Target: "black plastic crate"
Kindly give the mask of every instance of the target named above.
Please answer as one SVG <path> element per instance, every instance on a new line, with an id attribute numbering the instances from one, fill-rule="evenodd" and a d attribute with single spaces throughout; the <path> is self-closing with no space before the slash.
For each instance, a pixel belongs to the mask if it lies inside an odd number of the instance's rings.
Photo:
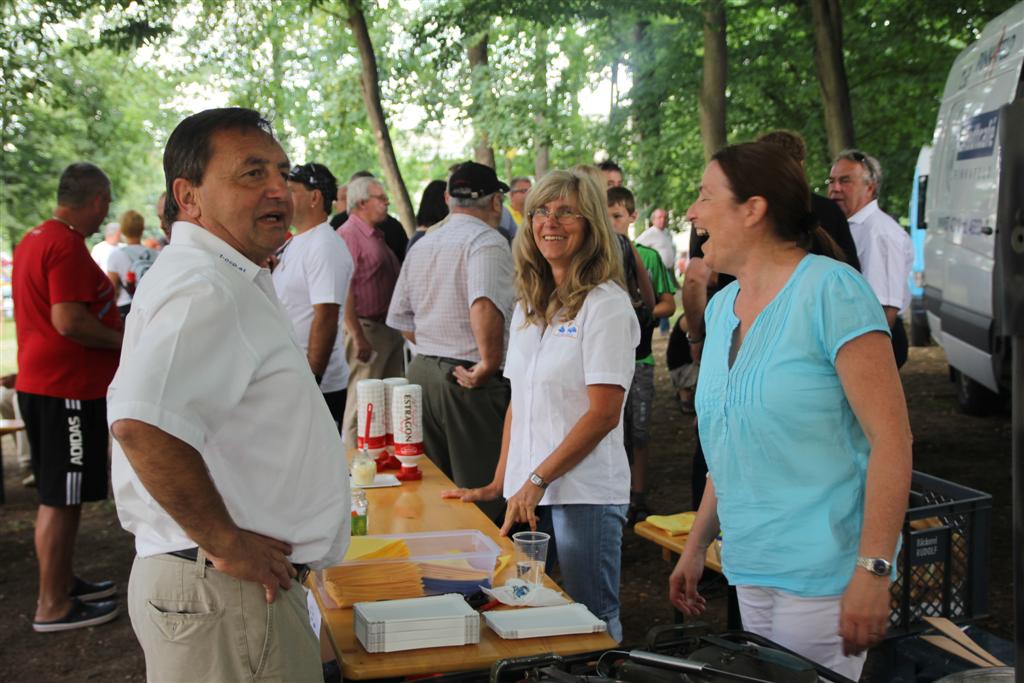
<path id="1" fill-rule="evenodd" d="M 926 616 L 944 617 L 959 622 L 987 616 L 990 568 L 992 499 L 989 494 L 919 472 L 913 471 L 910 500 L 902 531 L 902 547 L 898 556 L 896 581 L 891 585 L 892 611 L 890 618 L 890 636 L 919 631 L 926 626 L 921 619 Z"/>

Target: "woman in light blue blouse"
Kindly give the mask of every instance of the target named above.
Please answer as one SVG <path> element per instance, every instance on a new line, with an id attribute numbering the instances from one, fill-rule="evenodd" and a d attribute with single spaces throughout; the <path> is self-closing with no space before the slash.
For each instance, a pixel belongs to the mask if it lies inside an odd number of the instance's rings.
<path id="1" fill-rule="evenodd" d="M 697 589 L 706 549 L 721 530 L 723 571 L 737 589 L 744 626 L 851 678 L 859 678 L 866 648 L 881 640 L 888 624 L 890 571 L 908 498 L 911 469 L 911 437 L 904 396 L 891 349 L 883 309 L 867 284 L 853 268 L 818 253 L 833 253 L 836 248 L 810 213 L 810 194 L 802 169 L 777 147 L 766 143 L 748 143 L 726 147 L 714 156 L 703 176 L 699 197 L 687 213 L 695 228 L 709 233 L 703 256 L 710 269 L 738 278 L 709 301 L 705 314 L 707 332 L 696 399 L 701 434 L 711 474 L 689 541 L 670 579 L 670 599 L 685 615 L 701 614 L 705 604 Z"/>

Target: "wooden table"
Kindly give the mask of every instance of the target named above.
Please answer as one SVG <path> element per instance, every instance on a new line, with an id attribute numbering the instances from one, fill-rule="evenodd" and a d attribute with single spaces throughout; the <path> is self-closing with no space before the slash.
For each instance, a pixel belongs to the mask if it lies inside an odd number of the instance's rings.
<path id="1" fill-rule="evenodd" d="M 357 680 L 488 669 L 496 660 L 548 653 L 571 655 L 600 651 L 615 647 L 616 643 L 605 633 L 559 636 L 505 641 L 481 623 L 480 644 L 373 654 L 366 652 L 354 635 L 352 610 L 325 608 L 318 590 L 313 590 L 323 617 L 324 629 L 342 667 L 344 678 Z M 498 536 L 498 528 L 473 503 L 441 499 L 440 492 L 455 487 L 429 459 L 423 458 L 419 465 L 423 473 L 422 481 L 404 482 L 400 487 L 365 489 L 369 503 L 369 534 L 398 534 L 441 530 L 478 529 L 498 544 L 503 554 L 514 552 L 510 539 Z M 510 562 L 493 582 L 499 586 L 514 575 L 514 562 Z"/>
<path id="2" fill-rule="evenodd" d="M 14 419 L 0 419 L 0 437 L 10 434 L 14 434 L 25 429 L 25 425 L 23 421 Z M 0 441 L 0 505 L 5 503 L 4 473 L 3 466 L 2 441 Z"/>
<path id="3" fill-rule="evenodd" d="M 674 536 L 646 521 L 641 521 L 634 525 L 634 531 L 641 537 L 651 541 L 662 547 L 664 560 L 671 560 L 671 554 L 681 555 L 689 534 L 682 534 Z M 719 553 L 713 544 L 708 550 L 705 557 L 705 567 L 722 574 L 721 560 Z"/>
<path id="4" fill-rule="evenodd" d="M 634 531 L 641 537 L 654 542 L 662 548 L 663 556 L 666 561 L 674 561 L 673 555 L 681 555 L 689 534 L 682 534 L 673 536 L 644 520 L 634 525 Z M 729 585 L 727 589 L 727 628 L 734 630 L 742 629 L 738 603 L 734 586 Z M 704 565 L 706 569 L 710 569 L 721 574 L 722 570 L 720 551 L 713 543 L 706 552 Z M 676 612 L 677 621 L 681 621 L 681 614 Z"/>

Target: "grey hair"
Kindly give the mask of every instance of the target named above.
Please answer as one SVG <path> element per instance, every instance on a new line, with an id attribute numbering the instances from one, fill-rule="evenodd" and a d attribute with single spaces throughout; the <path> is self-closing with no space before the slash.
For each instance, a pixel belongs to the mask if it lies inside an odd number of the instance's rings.
<path id="1" fill-rule="evenodd" d="M 450 209 L 462 208 L 466 209 L 485 210 L 490 209 L 492 198 L 496 193 L 492 193 L 482 197 L 476 198 L 465 197 L 467 198 L 449 196 L 448 201 L 448 205 Z"/>
<path id="2" fill-rule="evenodd" d="M 518 176 L 512 178 L 509 183 L 510 187 L 514 187 L 518 183 L 523 182 L 527 182 L 532 184 L 532 180 L 528 177 L 524 176 Z"/>
<path id="3" fill-rule="evenodd" d="M 875 185 L 875 197 L 880 196 L 883 178 L 883 172 L 879 161 L 875 158 L 857 149 L 845 149 L 838 154 L 833 164 L 841 160 L 846 160 L 861 165 L 867 176 L 867 183 Z"/>
<path id="4" fill-rule="evenodd" d="M 351 180 L 348 184 L 347 202 L 350 213 L 370 199 L 371 195 L 371 191 L 373 187 L 380 187 L 383 191 L 383 186 L 377 178 L 362 176 Z"/>
<path id="5" fill-rule="evenodd" d="M 107 175 L 97 166 L 88 162 L 77 162 L 71 164 L 64 169 L 60 178 L 57 193 L 57 204 L 70 208 L 81 208 L 90 202 L 98 195 L 111 189 L 111 183 Z"/>

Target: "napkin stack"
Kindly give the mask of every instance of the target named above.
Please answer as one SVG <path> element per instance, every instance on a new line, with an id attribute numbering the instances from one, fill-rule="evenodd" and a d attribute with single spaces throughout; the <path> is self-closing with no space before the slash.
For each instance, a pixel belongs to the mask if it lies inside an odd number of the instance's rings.
<path id="1" fill-rule="evenodd" d="M 480 643 L 480 617 L 464 600 L 462 596 L 449 594 L 428 597 L 368 603 L 357 603 L 354 607 L 354 623 L 357 639 L 368 652 L 375 653 Z"/>
<path id="2" fill-rule="evenodd" d="M 325 569 L 323 573 L 323 587 L 338 607 L 349 607 L 358 602 L 418 597 L 424 595 L 423 574 L 416 562 L 390 562 L 385 565 L 376 564 L 364 565 L 342 565 Z M 346 553 L 345 561 L 382 559 L 391 560 L 408 558 L 410 554 L 404 539 L 384 539 L 367 536 L 354 536 Z"/>

